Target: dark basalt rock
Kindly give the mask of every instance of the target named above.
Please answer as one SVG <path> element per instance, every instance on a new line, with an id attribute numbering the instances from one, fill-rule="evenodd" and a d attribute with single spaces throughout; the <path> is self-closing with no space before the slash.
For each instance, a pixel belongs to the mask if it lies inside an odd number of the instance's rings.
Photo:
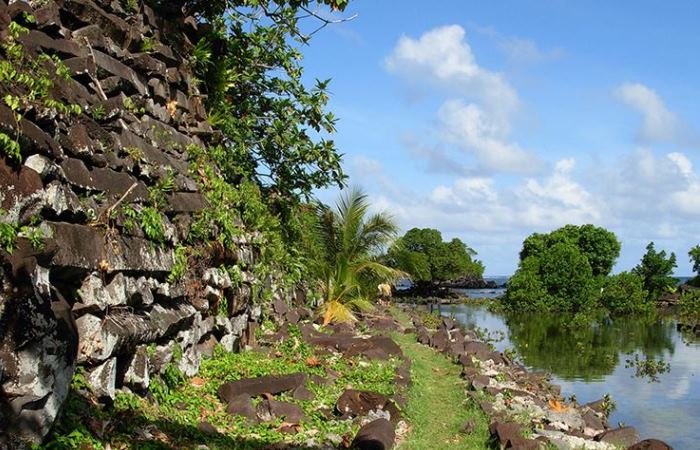
<path id="1" fill-rule="evenodd" d="M 274 421 L 272 420 L 282 419 L 286 422 L 297 424 L 304 420 L 305 416 L 303 410 L 297 405 L 292 403 L 266 399 L 264 399 L 256 406 L 256 412 L 259 419 L 264 422 Z"/>
<path id="2" fill-rule="evenodd" d="M 662 441 L 655 439 L 646 439 L 635 444 L 629 447 L 627 450 L 673 450 L 671 446 Z"/>
<path id="3" fill-rule="evenodd" d="M 362 416 L 373 410 L 383 409 L 389 400 L 387 396 L 376 392 L 347 389 L 341 395 L 336 404 L 336 409 L 341 415 L 351 417 Z"/>
<path id="4" fill-rule="evenodd" d="M 212 425 L 208 422 L 201 422 L 197 427 L 198 430 L 206 434 L 208 434 L 213 435 L 218 434 L 218 430 Z"/>
<path id="5" fill-rule="evenodd" d="M 425 345 L 429 345 L 430 343 L 430 336 L 428 331 L 426 327 L 422 326 L 418 326 L 416 329 L 416 337 L 418 342 Z"/>
<path id="6" fill-rule="evenodd" d="M 439 351 L 443 352 L 447 350 L 450 343 L 449 333 L 444 329 L 440 329 L 431 337 L 430 341 L 430 345 Z"/>
<path id="7" fill-rule="evenodd" d="M 255 409 L 252 402 L 251 396 L 247 394 L 242 394 L 232 397 L 228 402 L 227 413 L 236 416 L 241 416 L 253 421 L 257 421 L 257 417 Z"/>
<path id="8" fill-rule="evenodd" d="M 295 400 L 300 400 L 304 401 L 313 400 L 316 396 L 304 385 L 299 386 L 292 391 L 292 395 Z"/>
<path id="9" fill-rule="evenodd" d="M 599 434 L 594 438 L 598 441 L 609 443 L 619 447 L 627 448 L 639 442 L 640 438 L 637 431 L 634 427 L 626 426 L 620 428 L 609 430 Z"/>
<path id="10" fill-rule="evenodd" d="M 56 3 L 65 11 L 84 24 L 98 24 L 105 34 L 121 45 L 130 34 L 130 27 L 127 22 L 115 15 L 106 12 L 96 4 L 90 0 L 57 0 Z"/>
<path id="11" fill-rule="evenodd" d="M 490 384 L 491 379 L 487 376 L 483 375 L 477 375 L 472 379 L 471 384 L 473 389 L 479 391 L 487 388 Z"/>
<path id="12" fill-rule="evenodd" d="M 222 384 L 219 389 L 219 396 L 224 402 L 229 402 L 234 398 L 242 394 L 246 394 L 252 397 L 261 395 L 265 393 L 272 394 L 277 394 L 283 392 L 290 391 L 306 384 L 306 376 L 301 373 L 288 375 L 270 375 L 253 378 L 248 378 Z"/>
<path id="13" fill-rule="evenodd" d="M 0 400 L 0 421 L 4 428 L 0 433 L 8 432 L 15 437 L 38 443 L 49 430 L 69 392 L 74 367 L 77 348 L 77 334 L 69 306 L 62 300 L 52 301 L 48 296 L 42 297 L 20 286 L 19 292 L 0 294 L 0 366 L 2 370 L 3 396 Z"/>
<path id="14" fill-rule="evenodd" d="M 395 439 L 395 433 L 393 424 L 386 419 L 380 418 L 369 423 L 360 428 L 351 445 L 351 448 L 361 450 L 387 450 L 393 447 Z"/>
<path id="15" fill-rule="evenodd" d="M 492 436 L 496 438 L 502 447 L 506 447 L 509 443 L 522 437 L 522 426 L 516 423 L 496 421 L 490 424 L 489 429 Z"/>
<path id="16" fill-rule="evenodd" d="M 399 346 L 390 338 L 386 336 L 373 336 L 366 339 L 355 339 L 350 346 L 344 353 L 348 357 L 359 355 L 363 355 L 370 359 L 385 360 L 393 356 L 399 356 L 403 354 Z"/>

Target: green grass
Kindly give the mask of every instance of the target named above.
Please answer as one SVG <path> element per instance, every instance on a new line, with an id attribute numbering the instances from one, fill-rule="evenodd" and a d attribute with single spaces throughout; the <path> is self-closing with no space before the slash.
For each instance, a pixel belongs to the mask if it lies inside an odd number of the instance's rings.
<path id="1" fill-rule="evenodd" d="M 401 347 L 405 355 L 412 359 L 412 385 L 409 391 L 407 407 L 404 412 L 410 423 L 411 430 L 405 440 L 398 446 L 398 450 L 423 450 L 443 448 L 456 449 L 489 449 L 488 420 L 478 405 L 468 400 L 465 394 L 465 385 L 460 376 L 460 368 L 446 357 L 427 347 L 417 343 L 413 334 L 408 335 L 396 333 L 393 337 Z M 475 425 L 474 431 L 468 435 L 459 431 L 468 420 Z M 408 317 L 400 311 L 394 309 L 393 313 L 399 322 L 408 325 Z"/>

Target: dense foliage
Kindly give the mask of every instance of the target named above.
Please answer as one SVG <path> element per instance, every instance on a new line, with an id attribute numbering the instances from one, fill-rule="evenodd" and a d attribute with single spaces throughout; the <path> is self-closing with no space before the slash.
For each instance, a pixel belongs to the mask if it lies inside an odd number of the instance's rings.
<path id="1" fill-rule="evenodd" d="M 189 60 L 205 99 L 210 123 L 222 136 L 217 143 L 206 148 L 188 147 L 192 168 L 210 205 L 197 219 L 190 233 L 188 255 L 200 253 L 203 241 L 223 248 L 223 252 L 234 251 L 244 231 L 259 231 L 261 254 L 253 268 L 228 267 L 233 274 L 240 269 L 253 270 L 258 281 L 277 275 L 284 288 L 321 277 L 323 250 L 315 207 L 309 200 L 314 189 L 333 186 L 342 187 L 345 181 L 340 154 L 329 136 L 333 132 L 336 120 L 332 113 L 326 111 L 328 81 L 317 81 L 312 87 L 303 83 L 301 46 L 308 44 L 311 33 L 304 32 L 304 27 L 322 27 L 329 22 L 315 12 L 320 5 L 342 11 L 348 2 L 341 0 L 224 0 L 211 2 L 196 1 L 154 2 L 162 13 L 193 14 L 200 20 L 199 36 Z M 259 285 L 253 291 L 261 295 L 270 295 Z"/>
<path id="2" fill-rule="evenodd" d="M 390 248 L 387 256 L 389 264 L 409 274 L 414 283 L 425 286 L 430 285 L 443 281 L 453 280 L 469 276 L 481 278 L 484 270 L 483 264 L 473 258 L 477 253 L 459 239 L 455 238 L 447 242 L 443 241 L 440 231 L 433 229 L 426 229 L 412 228 Z"/>
<path id="3" fill-rule="evenodd" d="M 535 233 L 529 236 L 523 243 L 523 247 L 520 253 L 520 262 L 530 256 L 539 257 L 549 248 L 559 243 L 563 243 L 576 247 L 579 252 L 587 258 L 593 276 L 606 276 L 610 273 L 621 250 L 621 246 L 614 233 L 602 228 L 587 224 L 582 226 L 567 225 L 548 234 Z"/>
<path id="4" fill-rule="evenodd" d="M 649 301 L 648 293 L 644 288 L 642 279 L 639 275 L 628 272 L 623 272 L 619 274 L 611 276 L 606 280 L 601 293 L 600 304 L 609 310 L 621 313 L 631 313 L 644 311 L 649 309 L 654 304 Z"/>
<path id="5" fill-rule="evenodd" d="M 576 226 L 569 225 L 547 234 L 536 233 L 525 239 L 520 255 L 519 268 L 509 281 L 504 305 L 510 310 L 549 310 L 579 312 L 589 310 L 597 306 L 601 290 L 620 252 L 620 245 L 615 235 L 610 231 L 591 225 Z M 612 302 L 605 306 L 613 309 L 618 303 Z"/>
<path id="6" fill-rule="evenodd" d="M 688 282 L 692 285 L 700 288 L 700 245 L 697 245 L 689 250 L 688 255 L 692 264 L 693 271 L 696 275 L 693 279 Z"/>
<path id="7" fill-rule="evenodd" d="M 693 327 L 694 326 L 700 324 L 700 289 L 691 289 L 683 292 L 681 295 L 679 302 L 679 317 L 681 322 L 685 325 Z"/>
<path id="8" fill-rule="evenodd" d="M 243 177 L 254 180 L 278 201 L 290 201 L 302 196 L 309 196 L 313 189 L 333 185 L 341 185 L 345 179 L 340 162 L 341 158 L 332 140 L 323 135 L 334 132 L 336 120 L 333 114 L 325 111 L 329 80 L 319 81 L 311 88 L 302 83 L 302 56 L 297 46 L 308 43 L 309 37 L 301 31 L 303 16 L 309 18 L 308 7 L 312 1 L 239 1 L 219 2 L 224 8 L 207 5 L 206 16 L 211 27 L 198 43 L 194 53 L 193 63 L 197 69 L 202 88 L 207 94 L 210 123 L 223 132 L 225 138 L 214 159 L 227 181 L 236 181 Z M 345 2 L 327 2 L 334 7 L 343 7 Z"/>
<path id="9" fill-rule="evenodd" d="M 657 253 L 654 243 L 650 242 L 646 248 L 646 252 L 643 256 L 641 262 L 631 271 L 642 278 L 644 288 L 647 292 L 650 299 L 655 301 L 659 299 L 662 295 L 675 287 L 677 281 L 673 276 L 673 271 L 677 266 L 674 252 L 667 256 L 665 249 Z"/>

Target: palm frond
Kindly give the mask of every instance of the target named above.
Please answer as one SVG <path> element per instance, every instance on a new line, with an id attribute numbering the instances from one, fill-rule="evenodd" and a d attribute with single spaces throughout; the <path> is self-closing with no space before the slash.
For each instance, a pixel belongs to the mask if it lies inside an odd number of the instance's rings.
<path id="1" fill-rule="evenodd" d="M 398 228 L 390 215 L 383 213 L 368 215 L 369 203 L 366 195 L 360 189 L 353 189 L 340 197 L 334 209 L 318 204 L 316 211 L 318 216 L 319 230 L 326 248 L 327 260 L 321 270 L 323 276 L 321 289 L 325 302 L 321 310 L 325 324 L 335 321 L 354 321 L 353 311 L 365 311 L 373 307 L 369 298 L 376 289 L 376 284 L 389 281 L 394 281 L 404 274 L 373 259 L 378 251 L 395 239 Z"/>
<path id="2" fill-rule="evenodd" d="M 350 307 L 346 304 L 336 301 L 333 301 L 326 303 L 322 306 L 323 316 L 323 326 L 327 325 L 333 322 L 345 323 L 352 322 L 357 320 Z"/>

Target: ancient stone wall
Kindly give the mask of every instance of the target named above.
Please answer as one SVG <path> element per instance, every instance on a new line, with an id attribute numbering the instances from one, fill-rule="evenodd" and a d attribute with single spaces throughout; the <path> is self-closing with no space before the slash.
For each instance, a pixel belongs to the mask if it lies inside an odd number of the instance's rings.
<path id="1" fill-rule="evenodd" d="M 0 1 L 0 36 L 6 44 L 12 35 L 12 21 L 29 28 L 16 39 L 27 58 L 40 61 L 51 76 L 50 98 L 64 105 L 79 105 L 73 112 L 61 111 L 45 101 L 42 107 L 23 101 L 17 109 L 8 102 L 0 102 L 0 131 L 20 143 L 22 161 L 3 154 L 0 164 L 2 223 L 19 233 L 11 248 L 2 248 L 2 289 L 0 303 L 0 434 L 7 444 L 10 435 L 37 441 L 48 431 L 68 393 L 75 370 L 80 370 L 97 396 L 113 397 L 116 389 L 146 390 L 153 375 L 161 373 L 172 363 L 188 376 L 197 372 L 202 355 L 211 354 L 216 342 L 233 351 L 254 337 L 254 324 L 261 312 L 251 301 L 252 274 L 245 272 L 234 283 L 215 257 L 188 268 L 197 276 L 174 279 L 170 275 L 178 259 L 176 251 L 197 213 L 208 204 L 190 170 L 187 153 L 188 145 L 205 146 L 217 137 L 207 122 L 205 109 L 187 60 L 198 32 L 194 18 L 166 17 L 139 2 L 76 0 L 44 0 L 30 3 Z M 157 211 L 162 228 L 162 239 L 157 243 L 139 224 L 154 189 L 160 190 L 165 202 Z M 243 233 L 237 253 L 225 257 L 249 268 L 258 254 L 256 233 Z M 0 96 L 26 94 L 14 80 L 0 79 Z M 69 70 L 69 76 L 57 76 L 61 68 Z"/>

